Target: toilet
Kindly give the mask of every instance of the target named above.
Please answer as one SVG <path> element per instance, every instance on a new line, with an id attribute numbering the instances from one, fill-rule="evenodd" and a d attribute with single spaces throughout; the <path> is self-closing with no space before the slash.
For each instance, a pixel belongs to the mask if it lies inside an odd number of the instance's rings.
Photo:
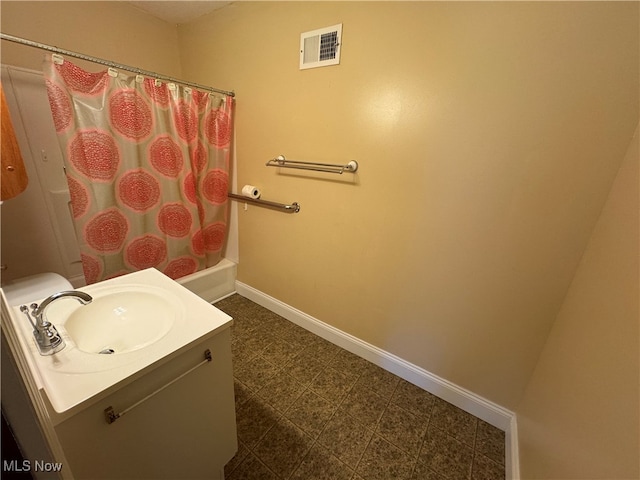
<path id="1" fill-rule="evenodd" d="M 49 272 L 37 274 L 7 282 L 2 288 L 10 306 L 16 306 L 38 302 L 52 294 L 62 291 L 74 289 L 71 283 L 64 277 L 56 273 Z"/>

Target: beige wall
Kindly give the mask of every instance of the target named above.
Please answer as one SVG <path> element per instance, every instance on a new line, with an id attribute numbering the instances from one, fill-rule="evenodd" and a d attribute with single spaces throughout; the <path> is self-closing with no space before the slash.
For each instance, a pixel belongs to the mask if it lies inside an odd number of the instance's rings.
<path id="1" fill-rule="evenodd" d="M 265 200 L 301 203 L 302 211 L 294 216 L 255 207 L 239 212 L 240 260 L 238 279 L 319 319 L 508 408 L 516 407 L 565 295 L 638 120 L 638 3 L 281 2 L 237 2 L 179 29 L 183 73 L 191 79 L 237 91 L 236 139 L 239 187 L 248 183 L 261 187 Z M 339 66 L 300 71 L 298 65 L 299 33 L 343 22 L 342 60 Z M 342 163 L 355 158 L 361 165 L 357 175 L 308 174 L 265 167 L 264 162 L 281 153 L 292 159 Z"/>
<path id="2" fill-rule="evenodd" d="M 0 5 L 0 22 L 2 33 L 22 37 L 30 40 L 140 68 L 180 77 L 181 71 L 176 27 L 153 17 L 125 2 L 108 1 L 68 2 L 47 1 L 39 2 L 3 0 Z M 2 63 L 41 71 L 44 52 L 38 49 L 21 46 L 2 40 L 1 51 Z M 89 69 L 96 71 L 107 67 L 73 60 Z"/>
<path id="3" fill-rule="evenodd" d="M 238 2 L 178 29 L 120 2 L 2 2 L 0 9 L 2 32 L 237 91 L 236 137 L 239 185 L 251 182 L 261 187 L 267 200 L 302 203 L 302 213 L 290 215 L 254 207 L 240 213 L 240 280 L 324 321 L 519 413 L 523 478 L 637 477 L 638 424 L 637 261 L 637 143 L 632 146 L 609 195 L 638 119 L 638 3 L 616 3 L 256 2 Z M 299 33 L 340 22 L 344 23 L 341 66 L 298 71 Z M 357 159 L 362 167 L 357 175 L 305 174 L 264 167 L 264 162 L 281 152 L 294 159 L 338 162 Z M 2 42 L 2 63 L 39 69 L 43 52 Z"/>
<path id="4" fill-rule="evenodd" d="M 639 168 L 638 138 L 636 134 L 573 281 L 517 412 L 519 429 L 522 478 L 569 478 L 640 479 L 639 411 L 639 303 L 638 258 Z"/>

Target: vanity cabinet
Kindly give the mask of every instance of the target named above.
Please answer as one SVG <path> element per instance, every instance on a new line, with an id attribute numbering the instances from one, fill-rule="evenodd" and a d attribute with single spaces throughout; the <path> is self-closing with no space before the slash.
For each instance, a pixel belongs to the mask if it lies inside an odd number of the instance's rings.
<path id="1" fill-rule="evenodd" d="M 62 296 L 46 308 L 47 319 L 54 324 L 66 347 L 52 355 L 40 355 L 33 338 L 32 326 L 18 306 L 3 309 L 2 321 L 21 363 L 21 369 L 43 432 L 55 457 L 56 467 L 61 464 L 61 478 L 126 480 L 195 479 L 223 479 L 224 466 L 237 452 L 237 444 L 230 330 L 233 319 L 153 267 L 83 287 L 82 291 L 93 298 L 85 305 Z"/>
<path id="2" fill-rule="evenodd" d="M 62 415 L 54 419 L 54 428 L 64 451 L 69 468 L 75 479 L 222 479 L 224 465 L 236 454 L 237 446 L 231 354 L 230 329 L 226 327 L 200 339 L 155 363 L 115 386 L 104 396 L 86 408 L 68 417 Z M 107 413 L 110 409 L 115 413 L 127 412 L 110 423 Z M 206 362 L 206 351 L 210 352 L 211 360 Z"/>

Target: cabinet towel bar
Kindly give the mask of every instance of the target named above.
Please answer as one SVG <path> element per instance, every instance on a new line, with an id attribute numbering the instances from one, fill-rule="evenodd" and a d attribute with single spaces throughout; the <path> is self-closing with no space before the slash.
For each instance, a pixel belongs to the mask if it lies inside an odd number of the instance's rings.
<path id="1" fill-rule="evenodd" d="M 279 156 L 266 162 L 266 166 L 285 168 L 292 168 L 306 170 L 310 170 L 331 173 L 341 174 L 344 172 L 348 172 L 355 173 L 358 168 L 358 163 L 354 160 L 349 161 L 346 165 L 331 164 L 312 162 L 308 162 L 293 160 L 287 160 L 284 155 L 279 155 Z"/>
<path id="2" fill-rule="evenodd" d="M 198 368 L 212 361 L 212 356 L 211 352 L 208 348 L 204 353 L 205 359 L 185 372 L 175 378 L 132 405 L 118 413 L 114 409 L 112 406 L 107 407 L 104 411 L 107 423 L 111 424 L 113 423 L 124 415 L 143 403 L 162 391 L 174 383 L 192 372 Z"/>

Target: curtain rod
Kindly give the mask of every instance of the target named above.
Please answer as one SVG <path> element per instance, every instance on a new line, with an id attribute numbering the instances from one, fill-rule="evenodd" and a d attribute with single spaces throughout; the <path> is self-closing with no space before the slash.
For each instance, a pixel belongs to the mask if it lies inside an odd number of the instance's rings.
<path id="1" fill-rule="evenodd" d="M 180 84 L 203 90 L 208 90 L 214 92 L 224 94 L 233 97 L 236 95 L 233 91 L 227 91 L 174 78 L 138 68 L 120 64 L 110 61 L 87 55 L 36 42 L 19 37 L 6 34 L 0 32 L 0 39 L 9 41 L 32 47 L 41 49 L 60 54 L 96 63 L 115 68 L 132 72 L 146 76 Z"/>

